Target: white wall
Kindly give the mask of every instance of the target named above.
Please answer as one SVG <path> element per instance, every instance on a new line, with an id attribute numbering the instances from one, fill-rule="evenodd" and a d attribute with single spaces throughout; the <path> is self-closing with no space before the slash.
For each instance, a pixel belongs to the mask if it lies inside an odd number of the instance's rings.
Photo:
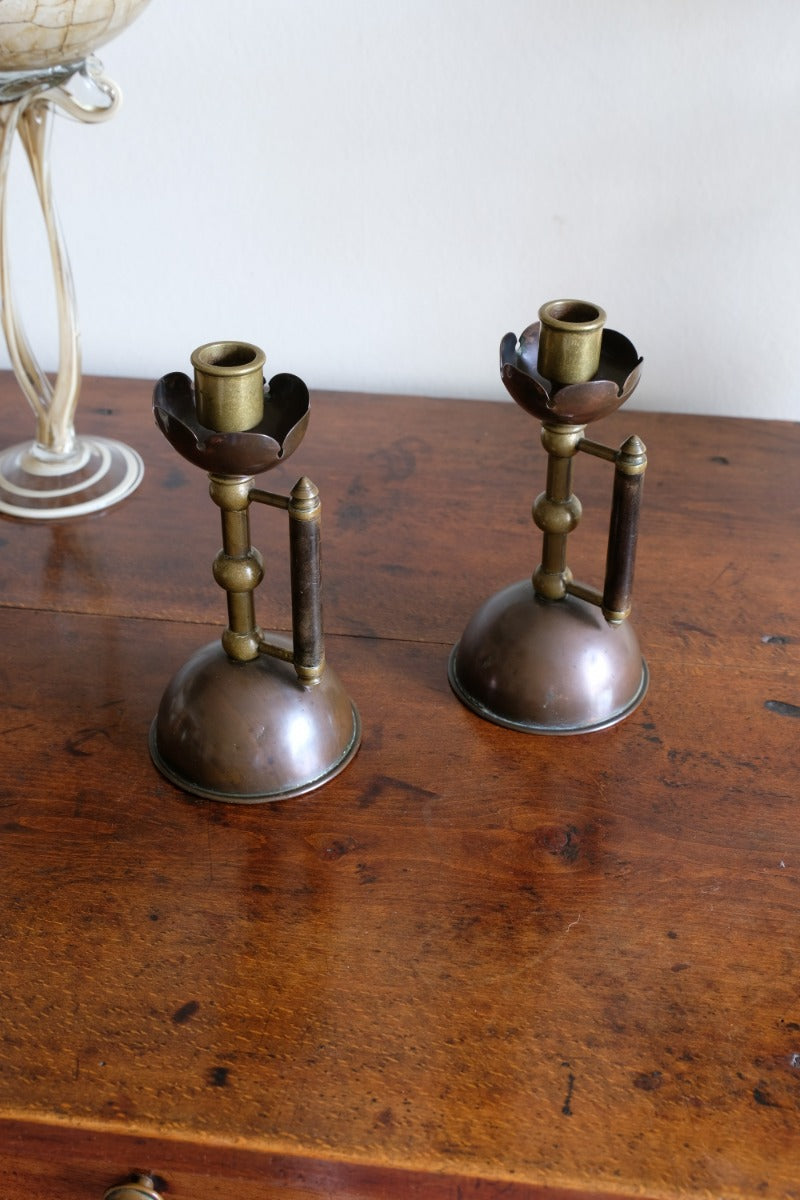
<path id="1" fill-rule="evenodd" d="M 800 419 L 800 4 L 789 0 L 396 0 L 154 0 L 138 21 L 100 53 L 126 98 L 118 117 L 94 128 L 58 120 L 53 139 L 54 178 L 76 280 L 86 371 L 151 376 L 187 367 L 191 348 L 227 336 L 255 341 L 268 353 L 268 371 L 293 370 L 313 386 L 503 399 L 496 363 L 500 336 L 529 324 L 543 300 L 572 295 L 602 304 L 612 325 L 632 338 L 647 361 L 636 407 Z M 25 256 L 40 226 L 19 159 L 12 213 L 19 285 L 31 341 L 48 368 L 56 361 L 50 293 Z"/>

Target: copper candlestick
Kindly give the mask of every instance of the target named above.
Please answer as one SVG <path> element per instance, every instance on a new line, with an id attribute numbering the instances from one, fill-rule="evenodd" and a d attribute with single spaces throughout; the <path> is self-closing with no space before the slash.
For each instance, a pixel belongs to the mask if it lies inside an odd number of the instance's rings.
<path id="1" fill-rule="evenodd" d="M 542 422 L 541 439 L 548 456 L 546 489 L 535 501 L 532 517 L 543 534 L 542 559 L 531 580 L 518 581 L 489 599 L 473 616 L 449 658 L 450 685 L 465 705 L 487 720 L 522 731 L 561 734 L 587 732 L 611 726 L 629 715 L 644 698 L 649 675 L 629 618 L 641 491 L 646 463 L 645 447 L 637 436 L 629 437 L 618 450 L 584 438 L 585 425 L 614 411 L 628 399 L 639 380 L 641 360 L 630 340 L 605 326 L 605 313 L 598 306 L 577 300 L 549 302 L 539 310 L 540 321 L 528 327 L 518 339 L 512 332 L 503 338 L 500 351 L 501 376 L 514 401 Z M 615 469 L 604 590 L 575 581 L 567 564 L 567 537 L 581 519 L 581 504 L 572 491 L 573 461 L 579 451 L 613 462 Z"/>
<path id="2" fill-rule="evenodd" d="M 321 604 L 319 491 L 309 479 L 302 476 L 288 497 L 255 488 L 253 476 L 277 466 L 300 445 L 309 419 L 309 394 L 304 382 L 292 374 L 278 374 L 264 387 L 264 353 L 257 347 L 238 342 L 216 342 L 193 352 L 194 384 L 182 372 L 165 375 L 155 387 L 153 403 L 156 422 L 172 446 L 189 461 L 209 472 L 211 498 L 221 510 L 223 546 L 213 562 L 213 577 L 226 592 L 229 624 L 220 641 L 200 649 L 176 674 L 166 689 L 150 733 L 150 752 L 157 768 L 180 788 L 202 796 L 243 804 L 301 795 L 327 782 L 349 764 L 360 743 L 360 719 L 341 682 L 325 660 Z M 254 502 L 285 510 L 289 518 L 293 635 L 264 635 L 255 620 L 254 592 L 264 576 L 261 555 L 250 544 L 249 507 Z"/>

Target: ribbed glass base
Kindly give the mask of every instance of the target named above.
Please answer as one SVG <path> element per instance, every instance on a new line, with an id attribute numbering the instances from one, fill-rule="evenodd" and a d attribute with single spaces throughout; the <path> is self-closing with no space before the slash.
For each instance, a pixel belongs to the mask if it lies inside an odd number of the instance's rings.
<path id="1" fill-rule="evenodd" d="M 0 453 L 0 513 L 28 520 L 46 520 L 76 517 L 101 511 L 117 503 L 132 493 L 141 481 L 144 471 L 142 460 L 134 450 L 120 442 L 102 437 L 78 437 L 73 452 L 66 455 L 56 455 L 35 444 L 19 444 Z"/>

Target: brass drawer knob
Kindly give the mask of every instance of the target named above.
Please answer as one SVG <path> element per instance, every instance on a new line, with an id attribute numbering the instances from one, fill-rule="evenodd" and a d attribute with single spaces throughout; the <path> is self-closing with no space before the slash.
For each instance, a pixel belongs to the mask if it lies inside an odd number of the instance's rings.
<path id="1" fill-rule="evenodd" d="M 162 1196 L 155 1189 L 154 1179 L 149 1175 L 139 1175 L 131 1181 L 123 1184 L 113 1186 L 106 1191 L 104 1200 L 163 1200 Z"/>

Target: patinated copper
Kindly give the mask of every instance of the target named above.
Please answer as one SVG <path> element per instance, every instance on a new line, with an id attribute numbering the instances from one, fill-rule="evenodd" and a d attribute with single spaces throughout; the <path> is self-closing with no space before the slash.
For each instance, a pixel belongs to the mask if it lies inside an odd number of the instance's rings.
<path id="1" fill-rule="evenodd" d="M 626 402 L 638 383 L 642 361 L 631 342 L 623 335 L 613 330 L 603 329 L 599 365 L 592 379 L 577 383 L 560 384 L 541 375 L 538 369 L 540 322 L 528 326 L 518 338 L 514 333 L 508 333 L 502 339 L 500 349 L 500 367 L 502 381 L 513 399 L 526 411 L 542 421 L 563 424 L 586 424 L 609 414 Z"/>
<path id="2" fill-rule="evenodd" d="M 303 381 L 293 374 L 284 373 L 273 376 L 265 390 L 263 418 L 257 426 L 248 430 L 223 433 L 203 426 L 198 419 L 192 382 L 186 374 L 174 371 L 160 379 L 154 390 L 153 407 L 156 423 L 172 446 L 188 461 L 206 471 L 221 474 L 256 475 L 272 469 L 291 455 L 302 441 L 308 424 L 310 406 L 308 389 Z"/>
<path id="3" fill-rule="evenodd" d="M 451 667 L 451 683 L 458 697 L 477 714 L 497 724 L 525 732 L 570 733 L 595 731 L 617 723 L 636 708 L 647 690 L 647 674 L 633 627 L 627 622 L 614 629 L 607 624 L 599 607 L 570 593 L 558 601 L 547 601 L 538 596 L 527 578 L 505 587 L 482 606 L 465 628 Z"/>
<path id="4" fill-rule="evenodd" d="M 629 621 L 642 480 L 646 466 L 646 449 L 638 437 L 630 437 L 617 451 L 584 437 L 586 424 L 615 410 L 629 398 L 639 380 L 641 360 L 629 339 L 605 327 L 603 309 L 583 301 L 552 301 L 540 309 L 540 321 L 527 327 L 519 339 L 512 332 L 501 339 L 500 376 L 511 395 L 524 410 L 542 421 L 542 442 L 548 455 L 546 487 L 533 504 L 533 518 L 542 535 L 542 558 L 531 579 L 515 583 L 490 598 L 474 614 L 449 659 L 450 686 L 462 702 L 486 720 L 523 731 L 560 734 L 596 731 L 624 719 L 641 701 L 648 687 L 648 671 Z M 581 519 L 581 504 L 571 489 L 574 458 L 581 451 L 614 463 L 615 471 L 604 586 L 602 591 L 575 580 L 567 564 L 567 537 Z"/>
<path id="5" fill-rule="evenodd" d="M 184 458 L 209 472 L 211 497 L 221 512 L 223 546 L 213 562 L 214 579 L 226 592 L 228 624 L 220 640 L 198 651 L 174 676 L 164 694 L 150 733 L 150 753 L 157 768 L 177 786 L 199 795 L 241 804 L 292 797 L 317 788 L 344 768 L 360 746 L 360 718 L 339 679 L 326 663 L 322 621 L 320 558 L 320 496 L 314 483 L 302 476 L 288 496 L 257 489 L 252 476 L 275 467 L 295 451 L 305 432 L 310 411 L 306 384 L 292 374 L 275 375 L 265 390 L 262 371 L 264 352 L 245 343 L 211 343 L 194 351 L 195 385 L 182 373 L 168 374 L 155 387 L 153 406 L 157 425 Z M 249 508 L 253 502 L 285 510 L 289 518 L 293 634 L 264 634 L 256 621 L 254 593 L 264 578 L 263 560 L 250 541 Z"/>

